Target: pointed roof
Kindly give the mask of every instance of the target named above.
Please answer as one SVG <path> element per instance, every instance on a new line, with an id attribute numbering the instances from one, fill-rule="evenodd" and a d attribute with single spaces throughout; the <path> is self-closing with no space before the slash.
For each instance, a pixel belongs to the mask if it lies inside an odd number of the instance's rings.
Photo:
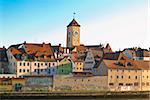
<path id="1" fill-rule="evenodd" d="M 69 24 L 67 27 L 72 26 L 79 26 L 80 28 L 80 26 L 74 18 L 73 19 Z"/>

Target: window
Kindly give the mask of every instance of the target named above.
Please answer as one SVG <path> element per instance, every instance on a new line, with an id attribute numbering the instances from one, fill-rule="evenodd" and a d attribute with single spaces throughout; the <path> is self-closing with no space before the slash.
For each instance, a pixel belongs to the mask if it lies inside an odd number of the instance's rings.
<path id="1" fill-rule="evenodd" d="M 51 74 L 51 70 L 49 69 L 48 73 Z"/>
<path id="2" fill-rule="evenodd" d="M 34 63 L 34 66 L 36 66 L 36 63 Z"/>
<path id="3" fill-rule="evenodd" d="M 45 63 L 45 66 L 47 66 L 47 63 Z"/>
<path id="4" fill-rule="evenodd" d="M 147 82 L 146 85 L 149 86 L 149 82 Z"/>
<path id="5" fill-rule="evenodd" d="M 34 72 L 36 72 L 36 69 L 34 69 Z"/>
<path id="6" fill-rule="evenodd" d="M 68 37 L 68 42 L 70 42 L 70 37 Z"/>
<path id="7" fill-rule="evenodd" d="M 25 69 L 23 69 L 23 72 L 25 72 Z"/>
<path id="8" fill-rule="evenodd" d="M 135 81 L 134 86 L 138 86 L 138 82 L 136 82 Z"/>
<path id="9" fill-rule="evenodd" d="M 19 71 L 20 72 L 22 72 L 21 68 Z"/>
<path id="10" fill-rule="evenodd" d="M 132 86 L 132 83 L 126 83 L 126 86 Z"/>
<path id="11" fill-rule="evenodd" d="M 122 78 L 123 80 L 123 75 Z"/>
<path id="12" fill-rule="evenodd" d="M 27 63 L 27 66 L 29 66 L 29 63 Z"/>
<path id="13" fill-rule="evenodd" d="M 119 86 L 123 86 L 123 83 L 119 83 Z"/>
<path id="14" fill-rule="evenodd" d="M 124 70 L 121 71 L 124 72 Z"/>
<path id="15" fill-rule="evenodd" d="M 111 76 L 110 76 L 111 78 L 113 77 Z"/>
<path id="16" fill-rule="evenodd" d="M 51 63 L 49 63 L 49 68 L 51 65 Z"/>
<path id="17" fill-rule="evenodd" d="M 38 67 L 40 67 L 40 64 L 38 62 Z"/>
<path id="18" fill-rule="evenodd" d="M 55 63 L 53 63 L 53 66 L 55 66 Z"/>
<path id="19" fill-rule="evenodd" d="M 149 78 L 147 75 L 147 80 Z"/>
<path id="20" fill-rule="evenodd" d="M 43 63 L 41 63 L 41 66 L 43 66 Z"/>
<path id="21" fill-rule="evenodd" d="M 62 71 L 63 73 L 63 70 Z"/>
<path id="22" fill-rule="evenodd" d="M 142 86 L 145 86 L 145 84 L 146 83 L 142 82 Z"/>
<path id="23" fill-rule="evenodd" d="M 25 66 L 25 62 L 24 61 L 23 66 Z"/>
<path id="24" fill-rule="evenodd" d="M 119 78 L 119 76 L 116 77 Z"/>
<path id="25" fill-rule="evenodd" d="M 115 85 L 113 83 L 109 83 L 110 87 L 111 86 Z"/>
<path id="26" fill-rule="evenodd" d="M 40 70 L 38 68 L 37 70 L 37 74 L 40 74 Z"/>
<path id="27" fill-rule="evenodd" d="M 53 72 L 55 72 L 55 69 L 53 69 Z"/>
<path id="28" fill-rule="evenodd" d="M 29 72 L 29 69 L 27 69 L 27 72 Z"/>
<path id="29" fill-rule="evenodd" d="M 129 78 L 130 80 L 130 75 Z"/>
<path id="30" fill-rule="evenodd" d="M 20 61 L 20 66 L 22 66 L 22 63 Z"/>
<path id="31" fill-rule="evenodd" d="M 43 72 L 43 69 L 41 69 L 41 72 Z"/>
<path id="32" fill-rule="evenodd" d="M 135 79 L 137 79 L 137 76 L 135 76 Z"/>

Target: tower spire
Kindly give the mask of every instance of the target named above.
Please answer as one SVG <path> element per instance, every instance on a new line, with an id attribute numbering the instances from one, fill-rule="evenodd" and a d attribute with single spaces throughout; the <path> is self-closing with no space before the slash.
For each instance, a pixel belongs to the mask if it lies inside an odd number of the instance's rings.
<path id="1" fill-rule="evenodd" d="M 74 11 L 73 15 L 73 19 L 75 19 L 75 15 L 76 13 Z"/>

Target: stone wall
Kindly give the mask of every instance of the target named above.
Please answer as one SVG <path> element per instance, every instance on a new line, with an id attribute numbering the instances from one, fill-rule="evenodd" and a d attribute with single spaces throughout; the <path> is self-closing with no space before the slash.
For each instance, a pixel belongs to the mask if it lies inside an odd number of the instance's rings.
<path id="1" fill-rule="evenodd" d="M 99 91 L 103 91 L 107 90 L 107 76 L 100 76 L 84 77 L 74 77 L 70 75 L 55 75 L 53 79 L 53 88 L 55 91 L 66 90 L 88 90 Z"/>

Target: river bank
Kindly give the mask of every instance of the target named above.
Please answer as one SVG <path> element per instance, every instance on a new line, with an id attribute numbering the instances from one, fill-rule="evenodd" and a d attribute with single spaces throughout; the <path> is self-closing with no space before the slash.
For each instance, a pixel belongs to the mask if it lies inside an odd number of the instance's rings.
<path id="1" fill-rule="evenodd" d="M 19 99 L 17 98 L 22 99 L 63 99 L 61 98 L 70 99 L 83 99 L 81 98 L 87 99 L 85 98 L 89 99 L 92 98 L 90 99 L 99 98 L 136 98 L 134 97 L 139 98 L 145 98 L 149 99 L 150 97 L 150 92 L 50 92 L 40 93 L 34 92 L 30 93 L 16 92 L 9 92 L 5 93 L 0 93 L 1 100 L 2 99 Z"/>

